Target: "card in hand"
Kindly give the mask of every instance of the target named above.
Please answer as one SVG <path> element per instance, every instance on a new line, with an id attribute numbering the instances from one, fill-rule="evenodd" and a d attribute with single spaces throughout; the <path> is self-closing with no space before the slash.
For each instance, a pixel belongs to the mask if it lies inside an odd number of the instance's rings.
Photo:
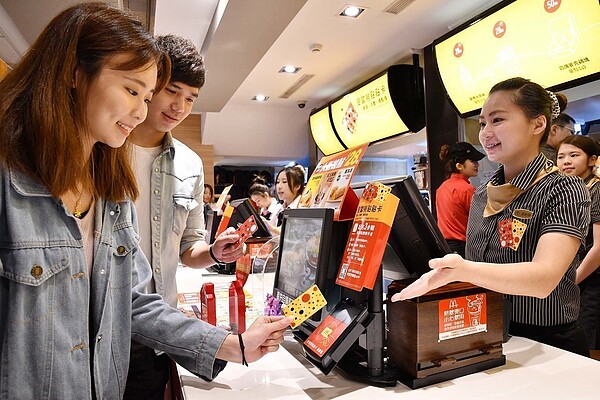
<path id="1" fill-rule="evenodd" d="M 317 286 L 318 285 L 313 285 L 284 308 L 283 309 L 284 315 L 294 317 L 293 322 L 289 325 L 293 328 L 295 328 L 327 304 L 327 301 Z"/>
<path id="2" fill-rule="evenodd" d="M 241 245 L 249 239 L 252 235 L 258 228 L 257 224 L 252 214 L 243 224 L 239 226 L 235 233 L 239 235 L 239 238 L 235 244 L 236 247 Z"/>

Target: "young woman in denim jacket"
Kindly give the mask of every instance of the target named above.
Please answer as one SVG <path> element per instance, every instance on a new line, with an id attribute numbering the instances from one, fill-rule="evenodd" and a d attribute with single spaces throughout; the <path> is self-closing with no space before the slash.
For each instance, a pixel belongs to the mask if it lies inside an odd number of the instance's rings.
<path id="1" fill-rule="evenodd" d="M 273 317 L 258 319 L 240 338 L 198 320 L 190 319 L 164 303 L 159 295 L 143 293 L 152 275 L 147 260 L 138 248 L 137 221 L 131 201 L 138 193 L 124 142 L 131 130 L 146 118 L 146 104 L 168 80 L 169 62 L 145 28 L 129 14 L 102 3 L 83 3 L 65 10 L 49 24 L 22 60 L 0 85 L 0 399 L 116 399 L 122 397 L 127 371 L 131 338 L 168 354 L 181 365 L 208 380 L 214 378 L 227 362 L 251 362 L 278 348 L 289 318 Z"/>

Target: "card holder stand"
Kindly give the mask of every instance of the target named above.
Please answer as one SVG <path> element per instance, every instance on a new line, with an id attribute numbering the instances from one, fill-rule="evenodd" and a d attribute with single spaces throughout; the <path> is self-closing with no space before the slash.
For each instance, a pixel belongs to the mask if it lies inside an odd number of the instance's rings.
<path id="1" fill-rule="evenodd" d="M 373 317 L 365 307 L 358 308 L 348 304 L 343 300 L 334 307 L 329 315 L 336 319 L 335 315 L 339 312 L 344 313 L 350 308 L 356 313 L 340 336 L 333 339 L 333 342 L 326 352 L 320 357 L 315 354 L 305 342 L 303 343 L 304 351 L 307 359 L 321 370 L 323 373 L 328 374 L 344 356 L 355 344 L 359 337 L 366 329 Z M 330 320 L 326 318 L 316 330 L 319 331 L 322 325 L 326 325 Z"/>
<path id="2" fill-rule="evenodd" d="M 303 348 L 306 358 L 327 375 L 333 367 L 337 367 L 336 372 L 347 379 L 381 387 L 392 387 L 397 385 L 400 373 L 398 369 L 388 364 L 386 355 L 385 322 L 385 311 L 383 307 L 383 295 L 382 272 L 380 268 L 373 290 L 363 289 L 361 293 L 355 292 L 360 296 L 366 296 L 365 300 L 367 307 L 355 318 L 356 322 L 352 328 L 349 326 L 347 335 L 337 344 L 335 349 L 330 349 L 331 353 L 327 359 L 315 356 L 305 347 L 304 342 L 308 336 L 301 330 L 294 330 L 295 339 L 303 344 Z"/>

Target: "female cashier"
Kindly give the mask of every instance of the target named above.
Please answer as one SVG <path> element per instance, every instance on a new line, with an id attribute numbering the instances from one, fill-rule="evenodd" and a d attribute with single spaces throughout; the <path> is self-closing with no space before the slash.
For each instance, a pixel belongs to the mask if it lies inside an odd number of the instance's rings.
<path id="1" fill-rule="evenodd" d="M 276 226 L 279 213 L 283 208 L 282 204 L 278 202 L 275 198 L 270 195 L 268 186 L 264 182 L 264 180 L 257 178 L 251 186 L 249 190 L 249 195 L 252 200 L 260 209 L 261 216 L 265 218 L 269 224 Z"/>
<path id="2" fill-rule="evenodd" d="M 300 165 L 296 165 L 292 166 L 286 167 L 278 173 L 276 181 L 276 189 L 278 197 L 283 203 L 283 209 L 279 212 L 276 226 L 270 226 L 271 230 L 273 234 L 280 234 L 280 227 L 283 221 L 283 210 L 287 208 L 297 208 L 299 203 L 300 197 L 304 188 L 305 180 L 305 175 L 303 167 Z"/>
<path id="3" fill-rule="evenodd" d="M 475 192 L 470 210 L 467 234 L 466 259 L 454 253 L 430 261 L 429 266 L 433 269 L 401 292 L 393 295 L 392 302 L 415 297 L 453 281 L 464 281 L 505 294 L 513 304 L 509 333 L 525 337 L 583 355 L 589 355 L 585 334 L 577 321 L 579 310 L 579 293 L 575 280 L 579 259 L 576 254 L 587 233 L 590 216 L 590 196 L 581 178 L 559 174 L 557 167 L 540 152 L 540 143 L 544 141 L 550 128 L 550 121 L 561 112 L 556 96 L 524 78 L 513 78 L 495 84 L 481 110 L 479 139 L 490 160 L 501 164 L 486 186 L 479 187 Z"/>
<path id="4" fill-rule="evenodd" d="M 437 222 L 441 232 L 452 250 L 464 257 L 465 253 L 466 234 L 469 211 L 475 187 L 469 183 L 469 178 L 477 176 L 479 166 L 478 161 L 486 156 L 475 149 L 470 143 L 459 142 L 449 146 L 445 145 L 441 147 L 439 157 L 445 164 L 447 178 L 436 191 Z"/>

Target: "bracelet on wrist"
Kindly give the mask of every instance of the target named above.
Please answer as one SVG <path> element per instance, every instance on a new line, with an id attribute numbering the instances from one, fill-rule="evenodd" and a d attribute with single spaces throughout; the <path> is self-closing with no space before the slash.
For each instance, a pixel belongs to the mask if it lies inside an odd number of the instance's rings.
<path id="1" fill-rule="evenodd" d="M 241 363 L 245 366 L 248 366 L 248 364 L 245 357 L 245 348 L 242 337 L 242 336 L 241 332 L 238 336 L 241 353 L 242 359 Z"/>
<path id="2" fill-rule="evenodd" d="M 219 260 L 215 255 L 213 251 L 213 245 L 210 245 L 209 248 L 209 254 L 211 258 L 215 263 L 220 265 L 225 264 L 225 263 Z"/>

